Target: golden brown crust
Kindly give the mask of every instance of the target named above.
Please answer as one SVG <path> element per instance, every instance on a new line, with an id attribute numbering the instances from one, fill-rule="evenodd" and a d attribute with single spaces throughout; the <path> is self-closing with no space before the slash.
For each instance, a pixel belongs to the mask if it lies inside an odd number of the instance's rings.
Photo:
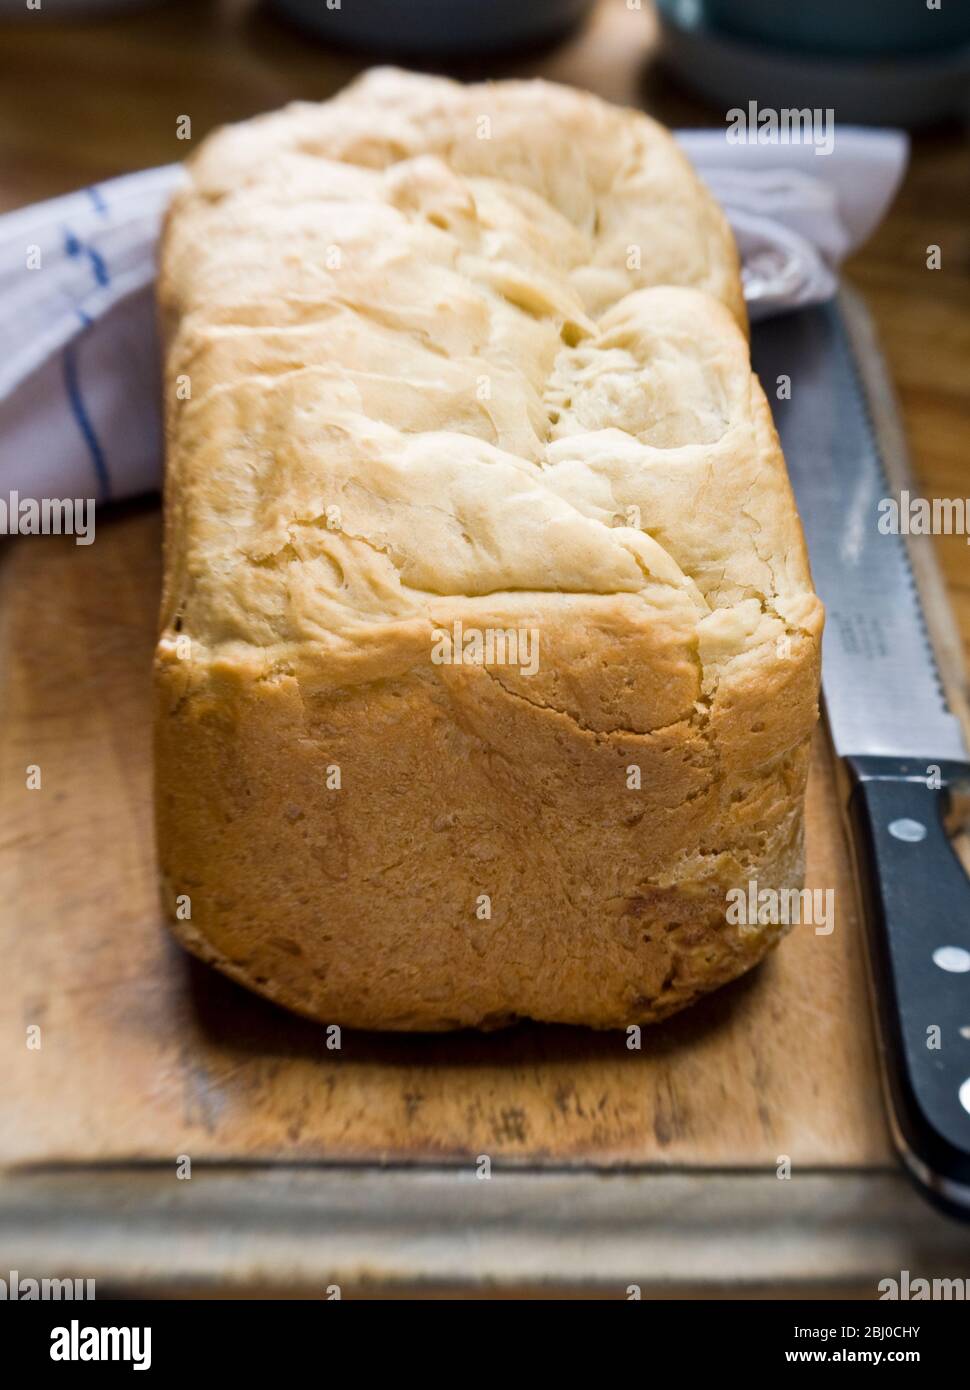
<path id="1" fill-rule="evenodd" d="M 776 890 L 801 884 L 801 801 L 817 697 L 821 613 L 770 412 L 749 365 L 736 260 L 723 220 L 665 133 L 645 118 L 544 83 L 475 88 L 380 70 L 323 107 L 298 107 L 216 134 L 201 150 L 166 230 L 159 292 L 168 345 L 166 581 L 157 661 L 157 821 L 162 878 L 181 940 L 246 984 L 323 1021 L 382 1028 L 486 1027 L 519 1015 L 607 1027 L 662 1017 L 752 965 L 779 936 L 776 928 L 742 931 L 725 921 L 725 893 L 754 879 Z M 500 638 L 480 662 L 446 660 L 462 644 L 456 629 Z M 191 919 L 173 913 L 177 897 L 191 899 Z"/>

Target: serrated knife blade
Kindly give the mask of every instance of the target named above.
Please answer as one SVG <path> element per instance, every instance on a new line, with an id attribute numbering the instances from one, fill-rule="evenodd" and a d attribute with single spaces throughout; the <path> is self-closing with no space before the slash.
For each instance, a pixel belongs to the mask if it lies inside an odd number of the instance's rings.
<path id="1" fill-rule="evenodd" d="M 968 757 L 960 723 L 947 707 L 903 536 L 879 531 L 879 502 L 893 496 L 883 467 L 867 403 L 837 303 L 759 324 L 753 339 L 753 360 L 771 402 L 806 535 L 816 588 L 826 607 L 826 628 L 823 640 L 823 690 L 831 735 L 838 755 L 904 756 L 927 763 Z M 776 400 L 774 386 L 779 374 L 791 379 L 791 399 Z"/>

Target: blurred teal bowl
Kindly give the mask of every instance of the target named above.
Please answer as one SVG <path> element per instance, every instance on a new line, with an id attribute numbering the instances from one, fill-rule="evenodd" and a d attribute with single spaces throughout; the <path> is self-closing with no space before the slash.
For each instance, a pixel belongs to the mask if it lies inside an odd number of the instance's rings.
<path id="1" fill-rule="evenodd" d="M 793 0 L 788 4 L 773 0 L 698 0 L 693 5 L 710 24 L 726 34 L 767 42 L 792 51 L 824 53 L 841 56 L 904 56 L 909 53 L 925 53 L 970 43 L 970 3 L 966 0 L 943 0 L 940 10 L 928 10 L 925 0 Z"/>

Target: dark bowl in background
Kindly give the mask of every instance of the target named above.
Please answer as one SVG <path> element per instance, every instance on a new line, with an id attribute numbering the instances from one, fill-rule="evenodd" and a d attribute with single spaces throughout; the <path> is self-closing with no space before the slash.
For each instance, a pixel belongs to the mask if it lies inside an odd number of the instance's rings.
<path id="1" fill-rule="evenodd" d="M 848 56 L 898 56 L 942 50 L 970 43 L 970 3 L 966 0 L 944 0 L 940 10 L 928 10 L 925 0 L 787 0 L 699 0 L 705 19 L 724 33 L 759 40 L 792 50 Z"/>
<path id="2" fill-rule="evenodd" d="M 416 54 L 483 55 L 552 41 L 578 23 L 592 5 L 592 0 L 368 0 L 363 4 L 342 0 L 341 9 L 329 9 L 323 0 L 272 0 L 275 9 L 288 19 L 320 37 L 348 47 L 369 49 L 386 54 Z"/>

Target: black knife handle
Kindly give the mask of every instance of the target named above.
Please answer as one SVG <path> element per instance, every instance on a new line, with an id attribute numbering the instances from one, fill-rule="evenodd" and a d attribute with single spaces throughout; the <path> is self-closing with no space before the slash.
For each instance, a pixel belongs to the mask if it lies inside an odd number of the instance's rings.
<path id="1" fill-rule="evenodd" d="M 853 778 L 849 813 L 867 919 L 873 984 L 896 1140 L 906 1164 L 933 1195 L 970 1213 L 970 881 L 951 845 L 943 819 L 953 789 L 960 784 L 970 789 L 970 764 L 943 761 L 936 764 L 891 758 L 859 757 L 846 760 Z"/>

